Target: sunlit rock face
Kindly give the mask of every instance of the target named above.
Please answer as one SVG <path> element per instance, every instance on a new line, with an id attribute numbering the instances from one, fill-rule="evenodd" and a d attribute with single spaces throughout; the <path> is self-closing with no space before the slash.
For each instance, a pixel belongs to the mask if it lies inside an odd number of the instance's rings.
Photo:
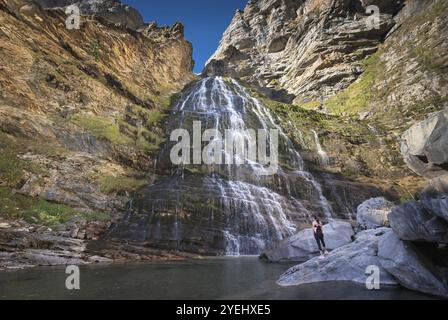
<path id="1" fill-rule="evenodd" d="M 80 30 L 68 30 L 64 22 L 67 16 L 63 10 L 44 9 L 31 1 L 19 0 L 10 1 L 0 0 L 0 19 L 1 23 L 0 42 L 1 61 L 0 84 L 0 148 L 2 156 L 9 153 L 14 164 L 18 161 L 28 164 L 26 169 L 18 171 L 17 179 L 11 182 L 0 168 L 0 185 L 17 190 L 21 194 L 67 205 L 81 210 L 112 211 L 122 209 L 129 199 L 127 192 L 110 192 L 101 187 L 100 177 L 130 178 L 136 173 L 142 177 L 153 167 L 154 155 L 147 151 L 147 142 L 164 133 L 161 124 L 153 122 L 148 124 L 145 117 L 149 114 L 157 116 L 169 108 L 170 95 L 180 90 L 193 79 L 192 45 L 182 37 L 183 26 L 177 24 L 172 27 L 160 28 L 153 24 L 146 26 L 139 32 L 109 22 L 96 15 L 81 19 Z M 116 1 L 82 1 L 83 5 L 96 3 L 100 11 L 115 12 L 115 8 L 125 8 Z M 64 5 L 70 2 L 47 2 L 48 6 Z M 146 138 L 140 135 L 144 130 Z"/>
<path id="2" fill-rule="evenodd" d="M 328 97 L 347 87 L 363 72 L 363 67 L 357 63 L 376 51 L 387 33 L 394 24 L 392 17 L 394 12 L 399 8 L 400 2 L 383 2 L 379 4 L 380 13 L 378 23 L 373 26 L 366 10 L 371 3 L 364 1 L 347 0 L 325 1 L 260 0 L 249 2 L 243 11 L 237 11 L 230 25 L 224 34 L 219 47 L 206 66 L 203 73 L 225 75 L 240 78 L 263 89 L 267 92 L 271 91 L 272 96 L 285 100 L 291 100 L 298 96 L 314 100 Z"/>
<path id="3" fill-rule="evenodd" d="M 137 10 L 116 0 L 87 0 L 82 1 L 76 0 L 36 0 L 35 2 L 39 3 L 42 7 L 51 9 L 56 8 L 64 8 L 71 5 L 77 5 L 82 13 L 87 15 L 92 14 L 99 16 L 114 24 L 125 26 L 132 29 L 136 29 L 144 24 L 143 18 Z"/>
<path id="4" fill-rule="evenodd" d="M 300 147 L 291 142 L 268 109 L 235 80 L 212 76 L 196 82 L 187 87 L 174 107 L 167 125 L 167 137 L 173 130 L 181 128 L 188 131 L 193 140 L 193 122 L 201 122 L 202 130 L 213 129 L 224 134 L 225 129 L 240 130 L 255 129 L 278 130 L 279 141 L 278 152 L 279 168 L 270 175 L 266 166 L 253 162 L 245 155 L 243 165 L 225 163 L 221 165 L 173 165 L 170 156 L 176 142 L 167 142 L 159 155 L 156 171 L 160 176 L 159 181 L 139 192 L 132 203 L 128 216 L 111 229 L 105 239 L 116 241 L 125 239 L 141 245 L 209 254 L 225 254 L 230 255 L 257 254 L 309 224 L 314 214 L 329 220 L 335 216 L 332 206 L 324 194 L 321 185 L 305 164 L 300 155 Z M 242 134 L 249 147 L 257 143 L 253 136 Z M 227 149 L 218 149 L 226 160 Z M 347 218 L 349 213 L 342 211 L 337 214 Z"/>

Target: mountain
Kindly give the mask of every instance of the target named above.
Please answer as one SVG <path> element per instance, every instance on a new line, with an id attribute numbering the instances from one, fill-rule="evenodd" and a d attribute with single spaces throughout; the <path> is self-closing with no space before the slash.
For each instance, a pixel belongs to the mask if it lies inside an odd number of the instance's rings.
<path id="1" fill-rule="evenodd" d="M 137 10 L 116 0 L 86 0 L 82 1 L 72 0 L 36 0 L 34 1 L 46 9 L 59 9 L 64 8 L 70 5 L 75 5 L 79 7 L 81 13 L 85 15 L 94 15 L 102 18 L 113 24 L 125 26 L 133 29 L 137 29 L 145 24 L 143 18 Z"/>
<path id="2" fill-rule="evenodd" d="M 384 196 L 396 204 L 418 198 L 430 178 L 436 180 L 431 191 L 440 192 L 446 181 L 446 106 L 446 33 L 448 5 L 445 1 L 419 1 L 309 0 L 305 1 L 273 0 L 250 1 L 243 11 L 238 11 L 200 79 L 193 74 L 192 46 L 184 37 L 182 24 L 159 28 L 156 23 L 146 24 L 135 10 L 117 1 L 48 1 L 0 0 L 0 150 L 0 218 L 13 222 L 0 237 L 0 250 L 20 253 L 18 257 L 33 265 L 36 257 L 53 264 L 52 252 L 29 252 L 34 246 L 59 250 L 68 251 L 81 247 L 84 254 L 96 253 L 111 259 L 176 259 L 185 252 L 209 255 L 236 254 L 256 254 L 309 225 L 313 216 L 354 221 L 360 204 L 372 197 Z M 204 129 L 276 129 L 280 130 L 279 171 L 266 177 L 262 168 L 250 162 L 242 166 L 173 164 L 169 158 L 173 145 L 169 137 L 175 128 L 191 131 L 194 120 L 201 120 Z M 64 6 L 78 4 L 82 13 L 80 30 L 67 30 Z M 370 29 L 367 7 L 375 3 L 381 9 L 378 29 Z M 244 136 L 253 147 L 258 142 L 250 136 Z M 22 230 L 38 230 L 30 235 Z"/>
<path id="3" fill-rule="evenodd" d="M 447 102 L 446 85 L 447 78 L 446 33 L 447 5 L 445 1 L 432 0 L 428 1 L 415 0 L 399 1 L 319 0 L 296 1 L 282 0 L 259 0 L 249 2 L 244 11 L 237 11 L 230 25 L 224 34 L 219 47 L 204 69 L 204 74 L 215 74 L 233 76 L 247 82 L 274 99 L 333 114 L 351 115 L 375 120 L 390 127 L 408 127 L 415 122 L 423 119 L 429 113 L 443 109 Z M 368 5 L 377 5 L 379 9 L 379 19 L 377 28 L 371 28 Z"/>
<path id="4" fill-rule="evenodd" d="M 171 97 L 193 78 L 192 45 L 183 38 L 183 27 L 180 23 L 170 27 L 158 27 L 155 23 L 141 26 L 141 17 L 136 11 L 116 1 L 83 1 L 81 6 L 90 14 L 81 16 L 81 29 L 69 30 L 65 28 L 66 13 L 52 7 L 65 5 L 74 1 L 40 1 L 48 10 L 31 1 L 13 0 L 0 0 L 0 49 L 2 62 L 0 76 L 0 147 L 2 151 L 0 158 L 0 184 L 7 195 L 13 188 L 17 193 L 67 205 L 81 211 L 111 211 L 124 207 L 129 198 L 128 191 L 151 180 L 154 156 L 162 142 L 162 123 L 170 105 Z M 45 214 L 32 213 L 32 217 L 38 221 L 45 220 Z M 140 32 L 126 27 L 131 20 L 134 27 L 140 24 Z M 109 19 L 116 12 L 116 19 Z"/>

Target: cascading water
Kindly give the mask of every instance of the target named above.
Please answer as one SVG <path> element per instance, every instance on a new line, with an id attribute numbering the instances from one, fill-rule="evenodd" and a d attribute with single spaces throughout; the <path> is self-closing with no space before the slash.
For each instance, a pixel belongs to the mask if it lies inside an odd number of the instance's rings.
<path id="1" fill-rule="evenodd" d="M 320 164 L 325 167 L 329 166 L 329 157 L 325 150 L 323 148 L 320 142 L 319 136 L 315 130 L 312 130 L 314 137 L 318 153 L 318 154 L 320 158 Z"/>
<path id="2" fill-rule="evenodd" d="M 319 184 L 310 172 L 305 171 L 304 163 L 297 148 L 287 136 L 266 107 L 235 80 L 218 77 L 211 77 L 197 81 L 184 90 L 179 100 L 173 107 L 171 117 L 167 124 L 167 135 L 177 129 L 184 129 L 191 133 L 195 123 L 200 122 L 202 131 L 210 129 L 223 133 L 229 129 L 247 142 L 247 148 L 258 143 L 254 136 L 247 133 L 249 129 L 278 130 L 279 136 L 278 156 L 280 164 L 275 174 L 267 174 L 265 166 L 247 157 L 248 153 L 243 154 L 245 159 L 232 159 L 242 161 L 241 165 L 232 164 L 194 165 L 187 164 L 173 165 L 170 158 L 171 151 L 176 142 L 168 142 L 161 151 L 157 163 L 157 171 L 162 177 L 158 182 L 142 190 L 134 200 L 135 211 L 131 218 L 119 224 L 109 236 L 116 239 L 125 239 L 148 246 L 213 254 L 239 255 L 244 254 L 258 254 L 275 243 L 295 233 L 300 224 L 308 223 L 310 216 L 317 214 L 331 219 L 332 211 Z M 222 153 L 224 159 L 233 157 L 224 147 Z M 271 155 L 277 151 L 270 147 Z M 210 137 L 212 142 L 217 137 Z"/>

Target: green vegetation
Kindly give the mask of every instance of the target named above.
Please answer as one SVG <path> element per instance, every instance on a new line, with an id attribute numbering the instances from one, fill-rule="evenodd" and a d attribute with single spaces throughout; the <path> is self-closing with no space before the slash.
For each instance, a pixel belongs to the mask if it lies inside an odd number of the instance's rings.
<path id="1" fill-rule="evenodd" d="M 33 173 L 37 175 L 44 176 L 48 175 L 48 172 L 42 168 L 19 158 L 18 156 L 19 152 L 23 151 L 23 147 L 20 140 L 15 140 L 7 135 L 0 132 L 0 181 L 3 181 L 4 185 L 14 188 L 19 184 L 23 177 L 25 171 Z"/>
<path id="2" fill-rule="evenodd" d="M 106 118 L 94 115 L 88 115 L 76 114 L 71 117 L 70 121 L 79 126 L 83 128 L 91 133 L 97 138 L 106 140 L 114 144 L 119 145 L 133 145 L 134 141 L 127 136 L 121 133 L 118 125 L 111 120 Z"/>
<path id="3" fill-rule="evenodd" d="M 138 105 L 133 104 L 126 107 L 126 117 L 133 118 L 140 120 L 144 123 L 146 127 L 151 127 L 155 126 L 159 124 L 166 118 L 166 114 L 165 114 L 158 110 L 154 109 L 149 109 L 142 107 Z"/>
<path id="4" fill-rule="evenodd" d="M 299 103 L 298 106 L 304 109 L 311 110 L 315 110 L 322 106 L 322 103 L 318 101 L 309 101 L 307 102 Z"/>
<path id="5" fill-rule="evenodd" d="M 99 40 L 97 39 L 90 41 L 90 55 L 94 58 L 96 62 L 99 62 L 100 60 L 100 56 L 101 44 Z"/>
<path id="6" fill-rule="evenodd" d="M 118 176 L 120 177 L 108 176 L 104 176 L 99 179 L 100 188 L 103 193 L 109 194 L 117 192 L 128 192 L 133 191 L 142 187 L 149 184 L 148 180 L 144 179 L 139 179 L 130 177 Z"/>
<path id="7" fill-rule="evenodd" d="M 11 189 L 4 187 L 0 187 L 0 215 L 6 218 L 15 220 L 22 219 L 30 223 L 40 224 L 51 227 L 69 221 L 74 218 L 78 217 L 90 221 L 102 221 L 107 220 L 110 218 L 109 214 L 101 212 L 81 212 L 65 205 L 49 202 L 42 199 L 28 197 L 21 195 L 12 193 Z"/>
<path id="8" fill-rule="evenodd" d="M 372 89 L 372 87 L 378 75 L 381 74 L 384 69 L 384 65 L 380 59 L 380 52 L 378 52 L 364 60 L 362 64 L 364 65 L 365 71 L 360 78 L 341 93 L 331 98 L 325 102 L 325 107 L 334 114 L 355 114 L 363 110 L 367 109 L 370 101 L 374 98 L 376 94 Z"/>

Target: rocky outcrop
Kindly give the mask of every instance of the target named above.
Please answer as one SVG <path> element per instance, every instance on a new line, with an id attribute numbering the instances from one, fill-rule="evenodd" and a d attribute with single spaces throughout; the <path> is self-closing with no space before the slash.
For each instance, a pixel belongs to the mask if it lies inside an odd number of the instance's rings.
<path id="1" fill-rule="evenodd" d="M 393 275 L 398 280 L 400 284 L 410 289 L 425 293 L 444 297 L 448 297 L 448 260 L 445 261 L 445 265 L 442 267 L 435 265 L 431 258 L 428 258 L 428 254 L 424 255 L 422 251 L 417 249 L 413 244 L 402 240 L 393 232 L 389 232 L 379 240 L 379 247 L 378 254 L 381 265 L 387 272 Z"/>
<path id="2" fill-rule="evenodd" d="M 372 229 L 380 227 L 387 227 L 389 224 L 389 215 L 391 211 L 394 206 L 394 204 L 388 201 L 384 198 L 380 197 L 381 198 L 376 198 L 370 199 L 366 201 L 359 206 L 357 210 L 357 222 L 359 226 L 363 229 Z"/>
<path id="3" fill-rule="evenodd" d="M 319 282 L 338 281 L 350 281 L 365 284 L 368 276 L 366 273 L 369 266 L 378 266 L 380 269 L 380 281 L 382 285 L 392 285 L 397 283 L 393 277 L 381 267 L 378 255 L 378 244 L 381 239 L 392 232 L 389 228 L 364 231 L 358 234 L 354 242 L 331 252 L 325 259 L 314 258 L 304 263 L 290 269 L 279 278 L 278 284 L 282 286 L 293 286 Z"/>
<path id="4" fill-rule="evenodd" d="M 144 24 L 143 18 L 137 10 L 116 0 L 89 0 L 85 1 L 73 0 L 33 0 L 40 4 L 43 8 L 50 9 L 64 8 L 71 5 L 77 5 L 82 15 L 93 15 L 98 16 L 113 24 L 127 27 L 132 29 L 136 29 L 140 27 Z"/>
<path id="5" fill-rule="evenodd" d="M 67 223 L 51 228 L 35 224 L 31 224 L 21 220 L 9 221 L 0 218 L 0 270 L 14 270 L 42 266 L 81 265 L 130 261 L 167 261 L 200 258 L 197 256 L 179 252 L 173 252 L 148 248 L 133 247 L 125 243 L 112 243 L 92 240 L 96 240 L 103 234 L 111 222 L 97 221 L 89 221 L 74 219 Z"/>
<path id="6" fill-rule="evenodd" d="M 0 165 L 0 185 L 17 190 L 22 194 L 68 205 L 77 209 L 103 211 L 123 209 L 131 191 L 152 181 L 155 153 L 164 139 L 162 121 L 171 101 L 171 96 L 193 79 L 192 46 L 183 38 L 183 25 L 161 28 L 154 24 L 144 26 L 140 15 L 133 9 L 117 1 L 77 1 L 88 18 L 83 16 L 80 30 L 67 30 L 64 23 L 67 16 L 64 11 L 58 9 L 76 1 L 40 1 L 44 8 L 24 0 L 0 1 L 0 19 L 2 27 L 0 34 L 0 50 L 2 54 L 2 65 L 0 75 L 0 144 L 3 160 Z M 13 173 L 8 163 L 19 163 Z M 142 29 L 137 33 L 125 27 Z"/>
<path id="7" fill-rule="evenodd" d="M 0 219 L 0 269 L 19 269 L 36 266 L 73 265 L 82 265 L 100 262 L 112 262 L 112 260 L 105 257 L 101 257 L 91 253 L 86 250 L 87 244 L 85 240 L 95 238 L 98 234 L 103 232 L 107 228 L 107 224 L 98 222 L 86 224 L 84 221 L 84 227 L 77 227 L 78 232 L 74 233 L 72 238 L 69 233 L 60 232 L 41 226 L 29 224 L 23 221 L 16 221 L 9 223 Z"/>
<path id="8" fill-rule="evenodd" d="M 323 99 L 345 88 L 358 78 L 364 69 L 357 62 L 376 51 L 387 33 L 394 24 L 392 17 L 399 5 L 395 3 L 391 4 L 382 3 L 380 20 L 376 29 L 370 29 L 366 12 L 367 3 L 353 0 L 323 1 L 262 0 L 260 1 L 249 1 L 244 11 L 237 11 L 230 25 L 224 34 L 219 47 L 206 66 L 203 74 L 226 75 L 239 78 L 260 88 L 270 88 L 278 92 L 285 91 L 285 95 L 316 100 Z"/>
<path id="9" fill-rule="evenodd" d="M 418 123 L 413 126 L 403 134 L 402 139 L 401 150 L 405 161 L 410 168 L 418 174 L 428 178 L 432 178 L 443 175 L 448 174 L 448 107 L 444 111 L 434 114 L 424 121 Z"/>
<path id="10" fill-rule="evenodd" d="M 401 240 L 422 242 L 439 243 L 448 244 L 448 222 L 445 218 L 447 214 L 445 210 L 447 203 L 447 195 L 443 195 L 436 198 L 425 197 L 419 201 L 415 201 L 407 203 L 393 209 L 389 217 L 391 226 L 394 231 Z"/>
<path id="11" fill-rule="evenodd" d="M 295 235 L 279 243 L 276 247 L 261 254 L 260 258 L 270 262 L 293 261 L 305 261 L 319 254 L 319 250 L 314 237 L 313 230 L 310 228 L 301 231 Z M 323 226 L 323 230 L 325 235 L 325 241 L 327 246 L 327 250 L 334 250 L 351 243 L 354 232 L 351 224 L 343 221 L 334 221 Z"/>

